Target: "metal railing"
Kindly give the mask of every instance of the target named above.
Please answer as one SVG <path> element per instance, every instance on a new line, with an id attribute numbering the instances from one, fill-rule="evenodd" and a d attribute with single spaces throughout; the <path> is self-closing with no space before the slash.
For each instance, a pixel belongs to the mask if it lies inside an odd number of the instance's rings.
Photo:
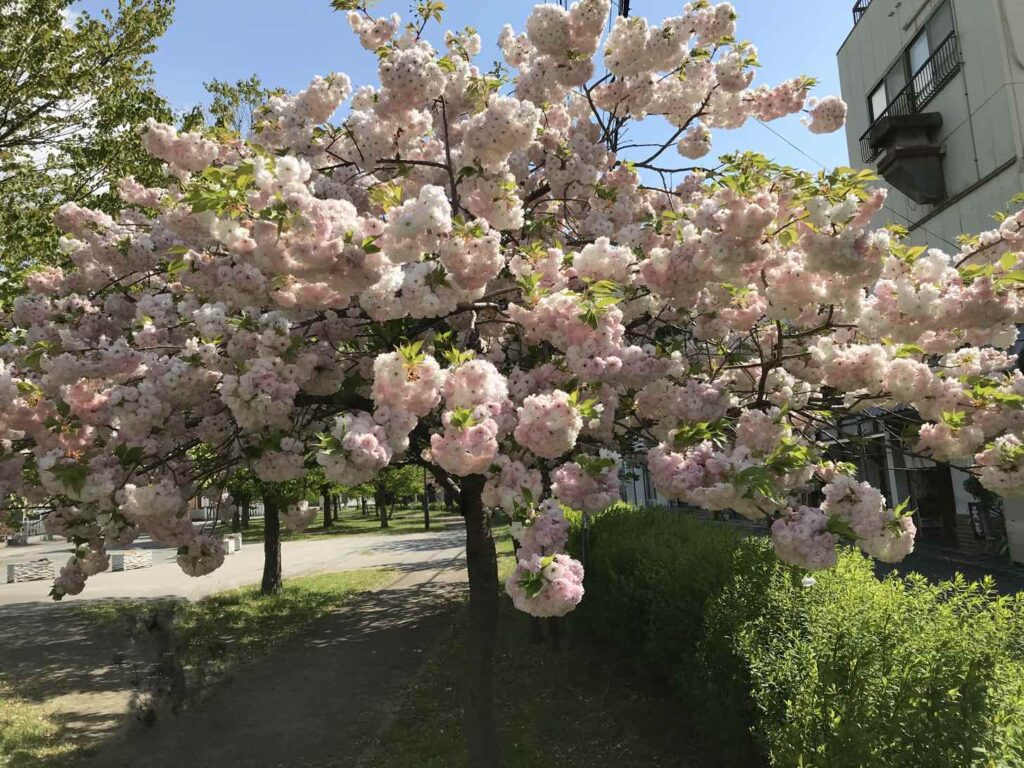
<path id="1" fill-rule="evenodd" d="M 956 33 L 952 31 L 937 47 L 930 57 L 913 75 L 908 83 L 889 103 L 885 109 L 874 121 L 860 139 L 862 158 L 865 163 L 873 161 L 882 151 L 882 147 L 871 144 L 870 133 L 883 118 L 911 115 L 920 112 L 928 104 L 959 70 L 961 65 Z"/>
<path id="2" fill-rule="evenodd" d="M 19 533 L 24 536 L 32 536 L 43 535 L 45 532 L 44 522 L 42 517 L 32 519 L 25 518 L 22 522 Z"/>
<path id="3" fill-rule="evenodd" d="M 853 10 L 854 25 L 856 25 L 867 10 L 868 6 L 871 4 L 871 0 L 857 0 L 854 5 Z"/>
<path id="4" fill-rule="evenodd" d="M 212 521 L 217 519 L 217 508 L 212 506 L 206 506 L 192 510 L 192 522 Z M 258 519 L 264 517 L 265 512 L 263 502 L 255 502 L 250 504 L 249 515 L 249 519 Z"/>

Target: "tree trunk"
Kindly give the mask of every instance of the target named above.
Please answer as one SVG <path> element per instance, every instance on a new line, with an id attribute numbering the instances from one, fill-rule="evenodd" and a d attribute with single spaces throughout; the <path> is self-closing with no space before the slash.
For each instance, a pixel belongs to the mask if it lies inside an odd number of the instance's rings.
<path id="1" fill-rule="evenodd" d="M 367 511 L 366 497 L 360 497 L 360 504 L 362 512 L 362 517 L 367 517 L 368 512 Z"/>
<path id="2" fill-rule="evenodd" d="M 389 527 L 387 507 L 385 500 L 385 496 L 383 492 L 378 490 L 375 495 L 375 501 L 376 509 L 380 522 L 380 528 L 384 529 Z"/>
<path id="3" fill-rule="evenodd" d="M 498 598 L 497 562 L 495 546 L 481 497 L 485 478 L 479 474 L 462 479 L 460 502 L 461 510 L 465 518 L 467 534 L 466 553 L 470 590 L 469 684 L 465 715 L 465 724 L 468 744 L 469 764 L 472 768 L 495 768 L 498 764 L 498 750 L 493 695 L 493 672 L 496 647 Z"/>
<path id="4" fill-rule="evenodd" d="M 278 501 L 271 493 L 263 496 L 264 508 L 264 568 L 261 585 L 261 592 L 265 595 L 270 595 L 279 591 L 282 585 L 282 570 L 279 509 Z"/>
<path id="5" fill-rule="evenodd" d="M 248 529 L 250 526 L 251 501 L 245 501 L 242 505 L 241 524 L 244 529 Z"/>
<path id="6" fill-rule="evenodd" d="M 239 533 L 241 529 L 241 523 L 240 512 L 237 506 L 236 506 L 232 514 L 232 533 Z"/>
<path id="7" fill-rule="evenodd" d="M 323 522 L 323 527 L 328 528 L 332 526 L 331 511 L 331 496 L 328 488 L 325 486 L 322 491 L 322 496 L 323 502 L 322 506 Z"/>

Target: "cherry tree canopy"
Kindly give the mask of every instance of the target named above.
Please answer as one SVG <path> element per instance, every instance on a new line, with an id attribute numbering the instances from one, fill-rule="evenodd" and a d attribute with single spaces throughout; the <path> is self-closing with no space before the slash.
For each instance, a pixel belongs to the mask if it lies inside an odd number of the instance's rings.
<path id="1" fill-rule="evenodd" d="M 916 414 L 921 424 L 913 451 L 937 460 L 972 459 L 983 483 L 1000 494 L 1024 490 L 1024 380 L 1005 353 L 1021 320 L 1022 215 L 950 253 L 906 246 L 896 231 L 870 227 L 885 198 L 866 172 L 801 173 L 744 153 L 709 168 L 690 167 L 711 150 L 712 132 L 802 112 L 809 131 L 837 131 L 846 116 L 841 99 L 810 99 L 811 78 L 754 87 L 755 48 L 736 40 L 736 16 L 729 3 L 692 2 L 655 27 L 642 18 L 616 19 L 605 40 L 610 0 L 538 5 L 520 35 L 506 27 L 499 40 L 505 64 L 484 71 L 474 63 L 481 41 L 473 30 L 446 34 L 440 52 L 422 34 L 440 5 L 424 1 L 413 24 L 373 16 L 356 0 L 341 3 L 361 44 L 379 55 L 379 86 L 352 87 L 344 74 L 317 77 L 299 94 L 272 97 L 246 140 L 223 131 L 183 132 L 151 120 L 140 132 L 145 149 L 166 164 L 166 184 L 150 189 L 127 177 L 118 187 L 125 209 L 116 217 L 69 203 L 57 216 L 67 267 L 39 269 L 7 318 L 0 354 L 0 491 L 9 502 L 53 507 L 45 525 L 81 545 L 56 580 L 55 597 L 76 593 L 107 564 L 106 550 L 141 535 L 180 548 L 179 565 L 196 577 L 218 568 L 225 556 L 218 538 L 193 529 L 185 504 L 200 488 L 224 486 L 237 468 L 250 468 L 267 484 L 294 480 L 319 463 L 330 482 L 359 485 L 392 464 L 419 463 L 471 513 L 500 507 L 516 519 L 520 563 L 506 586 L 517 606 L 540 617 L 565 614 L 582 599 L 582 567 L 563 553 L 567 531 L 560 504 L 593 513 L 617 500 L 622 459 L 645 463 L 664 497 L 773 522 L 773 541 L 781 558 L 813 569 L 831 566 L 841 539 L 887 561 L 912 550 L 914 525 L 904 509 L 889 509 L 881 493 L 823 455 L 837 419 L 878 410 Z M 654 146 L 626 142 L 624 126 L 648 118 L 665 130 Z M 295 503 L 285 522 L 308 523 L 306 509 Z M 808 490 L 823 486 L 823 504 L 807 506 Z"/>

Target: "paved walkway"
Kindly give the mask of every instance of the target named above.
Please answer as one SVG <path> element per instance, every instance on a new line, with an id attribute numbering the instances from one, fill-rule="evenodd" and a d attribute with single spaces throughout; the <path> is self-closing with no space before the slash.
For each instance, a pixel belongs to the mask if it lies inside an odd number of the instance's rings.
<path id="1" fill-rule="evenodd" d="M 176 549 L 154 547 L 143 542 L 140 546 L 152 552 L 154 565 L 150 568 L 124 572 L 105 572 L 90 578 L 82 594 L 63 598 L 65 603 L 106 598 L 151 598 L 171 596 L 195 599 L 227 589 L 258 582 L 262 576 L 263 552 L 262 543 L 246 543 L 239 552 L 227 556 L 223 566 L 208 576 L 193 578 L 182 572 L 175 562 Z M 405 534 L 349 534 L 283 543 L 282 564 L 285 578 L 323 570 L 346 570 L 370 567 L 385 567 L 412 571 L 424 563 L 424 556 L 439 548 L 460 548 L 464 531 L 457 529 Z M 49 558 L 56 562 L 58 569 L 70 558 L 71 546 L 63 541 L 39 543 L 23 547 L 0 547 L 0 568 L 8 562 Z M 51 580 L 7 584 L 0 582 L 0 606 L 32 602 L 53 602 L 49 596 Z"/>
<path id="2" fill-rule="evenodd" d="M 1024 567 L 1012 565 L 1006 558 L 992 557 L 985 558 L 981 557 L 968 558 L 956 552 L 928 545 L 919 545 L 914 552 L 898 564 L 875 563 L 875 573 L 881 577 L 893 571 L 905 574 L 913 572 L 921 574 L 933 582 L 948 580 L 956 574 L 961 574 L 969 581 L 979 581 L 987 576 L 991 576 L 995 582 L 996 588 L 1000 593 L 1009 595 L 1024 591 Z"/>
<path id="3" fill-rule="evenodd" d="M 93 768 L 146 765 L 303 766 L 350 766 L 352 762 L 323 760 L 344 750 L 348 729 L 363 734 L 384 716 L 393 684 L 401 686 L 418 667 L 423 651 L 443 623 L 444 603 L 464 589 L 464 531 L 455 528 L 441 531 L 398 535 L 349 535 L 314 541 L 287 542 L 282 546 L 285 578 L 309 572 L 384 567 L 400 571 L 400 578 L 384 590 L 356 597 L 309 629 L 304 640 L 294 640 L 255 666 L 241 671 L 199 709 L 176 720 L 169 718 L 152 728 L 118 737 L 84 764 Z M 143 571 L 101 574 L 91 579 L 83 595 L 56 604 L 46 598 L 46 582 L 0 585 L 0 677 L 13 680 L 27 697 L 43 702 L 65 720 L 73 739 L 107 740 L 124 722 L 134 686 L 132 666 L 119 663 L 128 643 L 114 628 L 98 629 L 70 606 L 81 599 L 175 596 L 192 598 L 259 580 L 263 549 L 257 544 L 230 556 L 221 570 L 196 580 L 183 575 L 170 557 Z M 310 761 L 300 762 L 297 755 L 310 744 Z"/>

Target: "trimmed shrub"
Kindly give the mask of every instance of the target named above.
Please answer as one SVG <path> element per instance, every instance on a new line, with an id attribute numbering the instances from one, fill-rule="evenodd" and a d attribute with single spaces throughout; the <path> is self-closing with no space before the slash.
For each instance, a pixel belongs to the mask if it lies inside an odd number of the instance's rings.
<path id="1" fill-rule="evenodd" d="M 969 584 L 961 578 L 935 586 L 920 577 L 876 579 L 867 558 L 853 551 L 844 552 L 836 569 L 815 574 L 815 584 L 804 587 L 803 572 L 779 563 L 764 537 L 745 537 L 726 526 L 700 521 L 675 510 L 617 508 L 597 518 L 592 524 L 586 582 L 587 596 L 579 610 L 579 623 L 669 675 L 690 702 L 689 709 L 748 765 L 752 744 L 773 766 L 813 768 L 940 768 L 1024 766 L 1024 600 L 997 596 L 990 582 Z"/>

